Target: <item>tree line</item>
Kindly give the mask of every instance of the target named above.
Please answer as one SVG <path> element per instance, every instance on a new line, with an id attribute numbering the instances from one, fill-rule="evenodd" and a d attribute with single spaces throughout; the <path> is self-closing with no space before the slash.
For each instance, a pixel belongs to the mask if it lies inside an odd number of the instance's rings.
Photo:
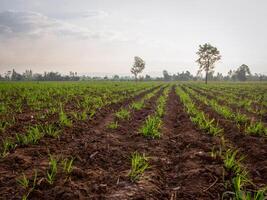
<path id="1" fill-rule="evenodd" d="M 215 76 L 214 73 L 215 63 L 221 59 L 221 55 L 219 50 L 215 47 L 208 43 L 203 44 L 205 45 L 199 45 L 199 48 L 197 52 L 198 58 L 196 62 L 199 66 L 198 74 L 194 76 L 188 71 L 171 75 L 165 70 L 163 70 L 163 80 L 166 81 L 177 80 L 181 81 L 202 80 L 204 79 L 207 85 L 208 80 L 219 81 L 248 81 L 246 80 L 253 81 L 267 81 L 267 76 L 262 74 L 256 74 L 252 75 L 251 71 L 247 65 L 243 64 L 235 70 L 230 70 L 226 76 L 223 76 L 222 73 L 217 73 Z M 131 73 L 135 76 L 135 79 L 137 79 L 137 75 L 142 72 L 145 67 L 145 62 L 141 58 L 136 56 L 134 59 L 134 64 L 131 69 Z M 202 74 L 203 70 L 205 75 L 203 79 Z"/>
<path id="2" fill-rule="evenodd" d="M 188 71 L 183 72 L 174 74 L 170 74 L 165 70 L 163 70 L 163 77 L 157 77 L 155 78 L 148 75 L 142 76 L 138 76 L 145 68 L 145 61 L 141 58 L 135 55 L 133 65 L 130 70 L 134 77 L 127 76 L 119 77 L 119 75 L 115 75 L 111 78 L 106 76 L 102 77 L 78 76 L 76 72 L 70 72 L 69 75 L 62 75 L 57 72 L 44 72 L 44 74 L 34 73 L 30 70 L 26 70 L 24 73 L 20 74 L 14 70 L 6 72 L 4 75 L 0 75 L 0 80 L 9 81 L 68 81 L 91 80 L 113 80 L 118 81 L 129 80 L 152 81 L 150 80 L 167 81 L 191 81 L 204 80 L 207 85 L 208 80 L 217 81 L 267 81 L 267 76 L 262 74 L 252 74 L 249 67 L 247 65 L 243 64 L 235 70 L 230 70 L 225 76 L 221 73 L 214 74 L 215 63 L 221 59 L 220 51 L 215 47 L 208 43 L 203 44 L 205 45 L 199 45 L 199 48 L 197 52 L 198 58 L 196 62 L 199 66 L 198 73 L 194 76 Z M 202 72 L 204 72 L 204 77 L 202 76 Z"/>
<path id="3" fill-rule="evenodd" d="M 111 77 L 106 76 L 102 77 L 98 76 L 78 76 L 76 72 L 72 72 L 68 75 L 63 75 L 57 72 L 44 72 L 43 74 L 35 73 L 31 70 L 27 70 L 20 74 L 14 70 L 6 72 L 4 75 L 0 75 L 0 81 L 72 81 L 95 80 L 99 80 L 122 81 L 128 81 L 132 80 L 145 81 L 194 81 L 205 80 L 206 77 L 199 73 L 196 75 L 191 74 L 189 71 L 184 71 L 172 74 L 170 74 L 167 70 L 163 70 L 162 77 L 152 77 L 148 75 L 142 76 L 137 76 L 137 75 L 133 77 L 129 76 L 123 76 L 115 75 Z M 224 76 L 222 73 L 215 74 L 214 71 L 209 71 L 207 74 L 207 79 L 213 81 L 267 81 L 267 76 L 260 74 L 252 74 L 248 66 L 246 65 L 242 65 L 235 70 L 230 70 L 227 75 Z"/>

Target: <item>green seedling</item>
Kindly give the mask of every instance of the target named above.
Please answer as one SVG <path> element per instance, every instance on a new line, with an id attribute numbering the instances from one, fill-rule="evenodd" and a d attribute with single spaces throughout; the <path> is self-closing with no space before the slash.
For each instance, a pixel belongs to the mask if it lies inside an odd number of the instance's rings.
<path id="1" fill-rule="evenodd" d="M 2 121 L 0 123 L 0 133 L 5 131 L 6 127 L 10 124 L 8 122 Z"/>
<path id="2" fill-rule="evenodd" d="M 125 109 L 121 109 L 121 110 L 115 113 L 115 115 L 118 119 L 123 120 L 128 120 L 130 117 L 130 112 L 129 111 Z"/>
<path id="3" fill-rule="evenodd" d="M 59 119 L 60 123 L 62 126 L 71 127 L 72 125 L 72 121 L 69 119 L 68 118 L 66 114 L 61 110 L 59 114 Z"/>
<path id="4" fill-rule="evenodd" d="M 139 179 L 140 177 L 144 172 L 147 168 L 149 168 L 148 158 L 144 155 L 139 154 L 138 152 L 134 152 L 131 157 L 131 170 L 129 174 L 131 181 L 135 181 Z"/>
<path id="5" fill-rule="evenodd" d="M 117 121 L 113 122 L 115 121 L 112 122 L 107 125 L 107 128 L 112 129 L 117 129 L 118 127 L 118 122 Z"/>
<path id="6" fill-rule="evenodd" d="M 156 116 L 148 116 L 147 120 L 146 118 L 145 124 L 141 127 L 140 132 L 143 136 L 148 137 L 155 138 L 159 138 L 160 136 L 160 131 L 159 131 L 162 124 L 162 122 L 160 118 Z"/>
<path id="7" fill-rule="evenodd" d="M 10 150 L 14 149 L 16 145 L 8 138 L 7 138 L 3 140 L 2 146 L 2 150 L 1 155 L 2 157 L 6 157 L 6 156 Z"/>
<path id="8" fill-rule="evenodd" d="M 144 106 L 144 102 L 142 101 L 138 102 L 134 102 L 131 106 L 132 109 L 137 110 L 141 110 Z"/>
<path id="9" fill-rule="evenodd" d="M 23 194 L 22 199 L 23 200 L 27 200 L 30 194 L 31 193 L 32 193 L 35 188 L 37 179 L 37 170 L 35 170 L 34 175 L 32 182 L 32 183 L 31 185 L 31 180 L 26 177 L 24 173 L 23 174 L 21 178 L 17 179 L 18 184 L 25 190 L 25 194 Z"/>
<path id="10" fill-rule="evenodd" d="M 247 134 L 258 135 L 263 135 L 267 136 L 267 128 L 265 128 L 263 123 L 261 122 L 251 122 L 250 125 L 249 125 L 245 127 L 245 131 Z"/>
<path id="11" fill-rule="evenodd" d="M 43 134 L 40 126 L 36 126 L 34 127 L 30 127 L 27 131 L 26 135 L 24 135 L 16 134 L 16 137 L 18 144 L 26 145 L 31 144 L 36 144 L 43 136 Z"/>
<path id="12" fill-rule="evenodd" d="M 49 161 L 49 168 L 47 172 L 47 177 L 46 179 L 49 184 L 52 185 L 55 179 L 57 172 L 57 161 L 58 163 L 57 159 L 56 159 L 52 156 L 50 154 Z"/>
<path id="13" fill-rule="evenodd" d="M 70 174 L 72 172 L 73 168 L 73 164 L 74 158 L 69 159 L 65 158 L 66 159 L 63 159 L 61 163 L 62 163 L 62 166 L 63 170 L 66 174 Z"/>
<path id="14" fill-rule="evenodd" d="M 58 138 L 61 132 L 61 131 L 57 129 L 55 125 L 51 124 L 47 125 L 46 125 L 42 127 L 42 132 L 47 135 L 54 138 Z"/>
<path id="15" fill-rule="evenodd" d="M 20 186 L 24 188 L 24 189 L 28 189 L 29 188 L 30 180 L 26 177 L 27 176 L 23 173 L 21 178 L 17 179 L 17 182 L 20 184 L 18 185 L 22 185 Z"/>

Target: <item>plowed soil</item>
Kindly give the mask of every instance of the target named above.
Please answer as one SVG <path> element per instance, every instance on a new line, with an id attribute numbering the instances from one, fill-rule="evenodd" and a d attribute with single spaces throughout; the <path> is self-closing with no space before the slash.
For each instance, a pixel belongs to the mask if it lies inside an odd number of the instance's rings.
<path id="1" fill-rule="evenodd" d="M 34 190 L 27 198 L 37 200 L 44 199 L 48 200 L 57 199 L 71 200 L 76 199 L 162 199 L 170 200 L 179 199 L 203 199 L 208 200 L 221 199 L 222 194 L 228 189 L 224 185 L 227 175 L 224 171 L 222 160 L 211 157 L 210 153 L 214 147 L 220 146 L 220 139 L 209 135 L 198 129 L 193 125 L 173 87 L 171 87 L 166 104 L 166 110 L 161 131 L 161 137 L 157 139 L 147 139 L 140 135 L 139 130 L 147 117 L 155 112 L 157 99 L 163 92 L 163 88 L 151 98 L 145 102 L 145 107 L 137 111 L 131 110 L 130 119 L 119 121 L 119 128 L 112 130 L 106 126 L 115 119 L 114 113 L 121 108 L 129 108 L 131 102 L 141 99 L 146 93 L 117 104 L 111 105 L 100 110 L 94 119 L 84 122 L 76 121 L 71 128 L 66 128 L 60 139 L 44 138 L 38 144 L 18 148 L 12 152 L 5 158 L 0 158 L 0 199 L 21 199 L 25 191 L 16 181 L 24 171 L 27 177 L 32 177 L 36 168 L 38 172 L 37 184 Z M 49 154 L 59 158 L 74 157 L 74 169 L 68 177 L 62 170 L 58 170 L 54 184 L 50 186 L 45 179 L 47 170 L 49 165 L 48 160 Z M 145 154 L 149 159 L 150 166 L 137 182 L 132 182 L 128 177 L 131 167 L 130 156 L 135 151 Z M 233 134 L 235 130 L 223 124 L 227 132 L 226 137 L 243 150 L 246 139 L 236 140 L 240 133 Z M 246 153 L 251 157 L 256 153 L 260 154 L 263 152 L 255 152 L 247 149 Z M 202 106 L 204 110 L 210 113 L 211 111 Z M 254 141 L 264 147 L 267 145 Z M 219 118 L 213 114 L 219 122 Z"/>

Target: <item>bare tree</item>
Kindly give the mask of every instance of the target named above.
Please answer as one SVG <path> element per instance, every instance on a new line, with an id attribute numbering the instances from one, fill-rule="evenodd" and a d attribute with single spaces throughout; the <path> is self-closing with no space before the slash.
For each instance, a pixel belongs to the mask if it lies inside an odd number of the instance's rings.
<path id="1" fill-rule="evenodd" d="M 135 78 L 136 82 L 137 80 L 137 75 L 143 71 L 145 67 L 145 63 L 144 60 L 137 56 L 135 56 L 134 59 L 134 63 L 132 68 L 131 69 L 131 73 L 134 74 Z"/>
<path id="2" fill-rule="evenodd" d="M 205 82 L 207 85 L 208 73 L 214 69 L 214 66 L 215 62 L 221 59 L 221 56 L 219 50 L 211 45 L 207 43 L 203 44 L 205 45 L 199 45 L 199 49 L 197 53 L 197 54 L 199 57 L 196 62 L 200 65 L 199 70 L 199 72 L 204 71 L 205 71 Z"/>

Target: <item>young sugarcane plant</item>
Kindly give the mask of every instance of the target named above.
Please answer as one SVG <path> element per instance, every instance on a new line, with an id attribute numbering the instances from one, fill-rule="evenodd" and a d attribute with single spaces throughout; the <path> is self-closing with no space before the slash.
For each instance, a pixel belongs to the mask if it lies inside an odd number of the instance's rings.
<path id="1" fill-rule="evenodd" d="M 58 162 L 57 159 L 50 155 L 49 160 L 49 168 L 47 172 L 47 177 L 46 179 L 49 184 L 52 185 L 55 179 L 57 172 L 58 167 L 56 166 L 58 165 L 57 162 Z"/>
<path id="2" fill-rule="evenodd" d="M 162 124 L 162 123 L 161 119 L 157 116 L 148 116 L 146 120 L 144 125 L 141 128 L 139 132 L 142 133 L 140 134 L 146 137 L 149 137 L 154 139 L 155 138 L 159 138 L 160 136 L 160 131 L 159 131 Z"/>
<path id="3" fill-rule="evenodd" d="M 16 144 L 12 142 L 9 138 L 7 138 L 3 140 L 2 147 L 2 151 L 0 155 L 2 156 L 0 157 L 6 157 L 9 151 L 15 148 L 16 146 Z"/>
<path id="4" fill-rule="evenodd" d="M 128 120 L 130 117 L 130 112 L 128 110 L 121 108 L 123 109 L 121 109 L 117 112 L 115 114 L 116 118 L 120 119 L 121 120 Z"/>
<path id="5" fill-rule="evenodd" d="M 108 129 L 117 129 L 118 127 L 119 126 L 117 121 L 114 121 L 110 122 L 107 126 Z"/>
<path id="6" fill-rule="evenodd" d="M 139 154 L 138 152 L 134 152 L 131 157 L 131 170 L 129 174 L 130 179 L 134 182 L 135 181 L 139 179 L 140 177 L 144 172 L 148 167 L 149 169 L 148 157 L 147 157 L 143 154 Z"/>
<path id="7" fill-rule="evenodd" d="M 73 164 L 74 158 L 69 158 L 71 159 L 66 158 L 64 159 L 63 159 L 61 163 L 62 163 L 62 167 L 64 172 L 69 175 L 70 175 L 71 171 L 72 173 L 73 168 Z"/>
<path id="8" fill-rule="evenodd" d="M 34 190 L 36 185 L 37 177 L 37 170 L 34 170 L 34 176 L 31 184 L 31 180 L 27 178 L 25 174 L 23 173 L 21 178 L 17 179 L 17 183 L 25 190 L 25 194 L 23 194 L 22 199 L 23 200 L 27 200 L 31 192 L 32 193 Z"/>

